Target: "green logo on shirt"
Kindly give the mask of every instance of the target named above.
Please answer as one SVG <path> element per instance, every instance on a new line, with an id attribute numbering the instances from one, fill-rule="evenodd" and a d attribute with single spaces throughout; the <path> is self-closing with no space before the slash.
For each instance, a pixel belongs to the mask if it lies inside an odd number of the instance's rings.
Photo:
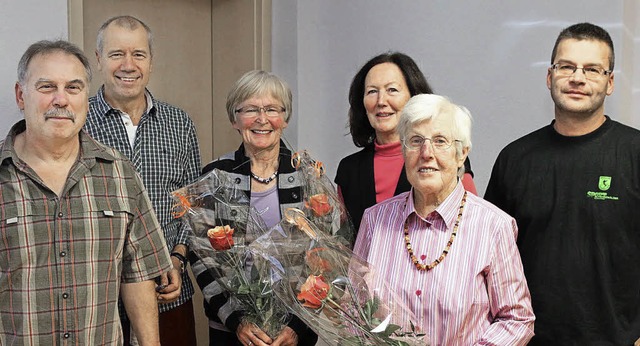
<path id="1" fill-rule="evenodd" d="M 598 187 L 600 191 L 597 192 L 593 191 L 587 191 L 587 197 L 596 200 L 619 200 L 619 197 L 615 196 L 610 196 L 606 191 L 610 189 L 612 181 L 612 177 L 608 176 L 599 176 Z"/>
<path id="2" fill-rule="evenodd" d="M 611 184 L 611 177 L 609 176 L 600 176 L 598 186 L 601 191 L 606 191 L 610 188 Z"/>

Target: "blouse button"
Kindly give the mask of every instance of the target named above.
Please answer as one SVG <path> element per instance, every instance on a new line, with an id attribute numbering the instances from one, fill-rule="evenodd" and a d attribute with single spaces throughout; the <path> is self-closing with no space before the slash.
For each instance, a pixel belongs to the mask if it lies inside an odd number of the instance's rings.
<path id="1" fill-rule="evenodd" d="M 237 214 L 237 210 L 231 210 L 230 214 L 233 216 L 236 216 Z"/>
<path id="2" fill-rule="evenodd" d="M 289 176 L 288 179 L 289 182 L 292 183 L 294 182 L 295 178 L 293 176 Z"/>
<path id="3" fill-rule="evenodd" d="M 294 200 L 297 200 L 298 198 L 298 194 L 294 192 L 291 194 L 291 195 Z"/>
<path id="4" fill-rule="evenodd" d="M 241 183 L 241 179 L 239 178 L 235 178 L 235 182 L 236 184 L 240 184 Z"/>

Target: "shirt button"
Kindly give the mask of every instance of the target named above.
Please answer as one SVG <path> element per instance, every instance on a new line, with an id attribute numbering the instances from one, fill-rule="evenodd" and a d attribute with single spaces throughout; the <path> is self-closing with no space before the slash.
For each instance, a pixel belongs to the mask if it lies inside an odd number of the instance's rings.
<path id="1" fill-rule="evenodd" d="M 65 251 L 61 251 L 60 254 L 61 257 L 65 257 L 66 256 L 66 252 Z"/>
<path id="2" fill-rule="evenodd" d="M 298 194 L 294 192 L 291 194 L 291 195 L 294 200 L 297 200 L 298 198 Z"/>
<path id="3" fill-rule="evenodd" d="M 288 179 L 289 182 L 292 183 L 294 182 L 295 178 L 293 176 L 289 176 Z"/>
<path id="4" fill-rule="evenodd" d="M 69 297 L 69 294 L 67 293 L 63 293 L 62 296 L 65 300 L 66 299 Z"/>
<path id="5" fill-rule="evenodd" d="M 70 333 L 66 332 L 68 333 L 64 333 L 63 336 L 66 340 L 67 339 L 70 337 Z"/>
<path id="6" fill-rule="evenodd" d="M 237 214 L 237 210 L 231 210 L 230 214 L 232 215 L 230 216 L 236 216 Z"/>
<path id="7" fill-rule="evenodd" d="M 63 213 L 61 212 L 59 212 L 58 215 L 58 217 L 63 217 Z"/>
<path id="8" fill-rule="evenodd" d="M 241 183 L 241 179 L 239 178 L 235 178 L 235 182 L 236 184 L 240 184 Z"/>

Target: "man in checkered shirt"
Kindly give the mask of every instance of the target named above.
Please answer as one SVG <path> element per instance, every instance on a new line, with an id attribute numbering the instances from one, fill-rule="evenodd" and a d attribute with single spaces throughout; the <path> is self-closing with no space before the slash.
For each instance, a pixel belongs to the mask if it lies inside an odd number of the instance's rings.
<path id="1" fill-rule="evenodd" d="M 138 19 L 130 16 L 118 16 L 107 20 L 98 31 L 96 55 L 99 70 L 105 82 L 95 96 L 91 97 L 88 117 L 85 129 L 95 139 L 122 152 L 131 160 L 142 178 L 163 231 L 175 270 L 163 277 L 158 287 L 159 318 L 161 343 L 165 345 L 195 345 L 195 327 L 192 302 L 193 286 L 186 271 L 187 233 L 186 225 L 171 215 L 172 203 L 171 192 L 191 183 L 198 177 L 200 170 L 200 155 L 194 124 L 184 111 L 154 98 L 146 88 L 150 77 L 153 56 L 152 33 L 148 26 Z M 123 319 L 125 328 L 128 323 Z"/>
<path id="2" fill-rule="evenodd" d="M 18 81 L 15 86 L 16 101 L 25 118 L 13 126 L 4 141 L 0 141 L 0 345 L 121 345 L 123 338 L 118 309 L 118 296 L 122 298 L 141 345 L 159 345 L 158 312 L 156 308 L 155 279 L 172 269 L 164 238 L 141 180 L 127 158 L 113 149 L 98 143 L 81 130 L 86 119 L 91 72 L 88 60 L 79 48 L 66 41 L 41 41 L 31 45 L 23 55 L 18 66 Z"/>

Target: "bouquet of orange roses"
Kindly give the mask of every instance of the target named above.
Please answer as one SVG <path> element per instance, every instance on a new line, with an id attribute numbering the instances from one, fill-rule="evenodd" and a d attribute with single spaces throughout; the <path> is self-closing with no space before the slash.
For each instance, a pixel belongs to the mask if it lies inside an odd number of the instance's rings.
<path id="1" fill-rule="evenodd" d="M 346 245 L 352 245 L 355 240 L 354 237 L 355 233 L 352 224 L 345 207 L 338 195 L 331 181 L 326 176 L 323 163 L 312 158 L 307 151 L 295 152 L 292 158 L 292 165 L 296 168 L 299 173 L 300 178 L 303 182 L 302 186 L 304 201 L 304 205 L 302 209 L 306 217 L 319 227 L 326 234 L 335 236 L 339 239 L 344 241 Z"/>
<path id="2" fill-rule="evenodd" d="M 409 308 L 403 305 L 400 298 L 379 278 L 372 265 L 354 255 L 352 251 L 335 239 L 320 231 L 312 219 L 307 218 L 303 211 L 291 208 L 287 210 L 283 220 L 278 227 L 273 228 L 250 244 L 251 251 L 255 254 L 261 256 L 271 264 L 273 281 L 272 286 L 275 293 L 291 310 L 330 345 L 428 345 L 428 339 L 413 323 L 415 317 Z"/>
<path id="3" fill-rule="evenodd" d="M 265 233 L 266 227 L 255 209 L 249 207 L 249 200 L 243 192 L 235 188 L 227 172 L 214 170 L 196 182 L 174 192 L 173 195 L 176 202 L 174 209 L 175 216 L 185 218 L 188 222 L 191 229 L 190 238 L 190 259 L 194 273 L 197 277 L 212 278 L 206 289 L 203 293 L 207 302 L 211 299 L 209 292 L 223 292 L 228 300 L 228 307 L 242 314 L 243 321 L 253 323 L 272 337 L 276 336 L 288 322 L 290 317 L 284 304 L 274 295 L 271 285 L 271 267 L 262 257 L 254 255 L 247 246 L 253 240 Z"/>

